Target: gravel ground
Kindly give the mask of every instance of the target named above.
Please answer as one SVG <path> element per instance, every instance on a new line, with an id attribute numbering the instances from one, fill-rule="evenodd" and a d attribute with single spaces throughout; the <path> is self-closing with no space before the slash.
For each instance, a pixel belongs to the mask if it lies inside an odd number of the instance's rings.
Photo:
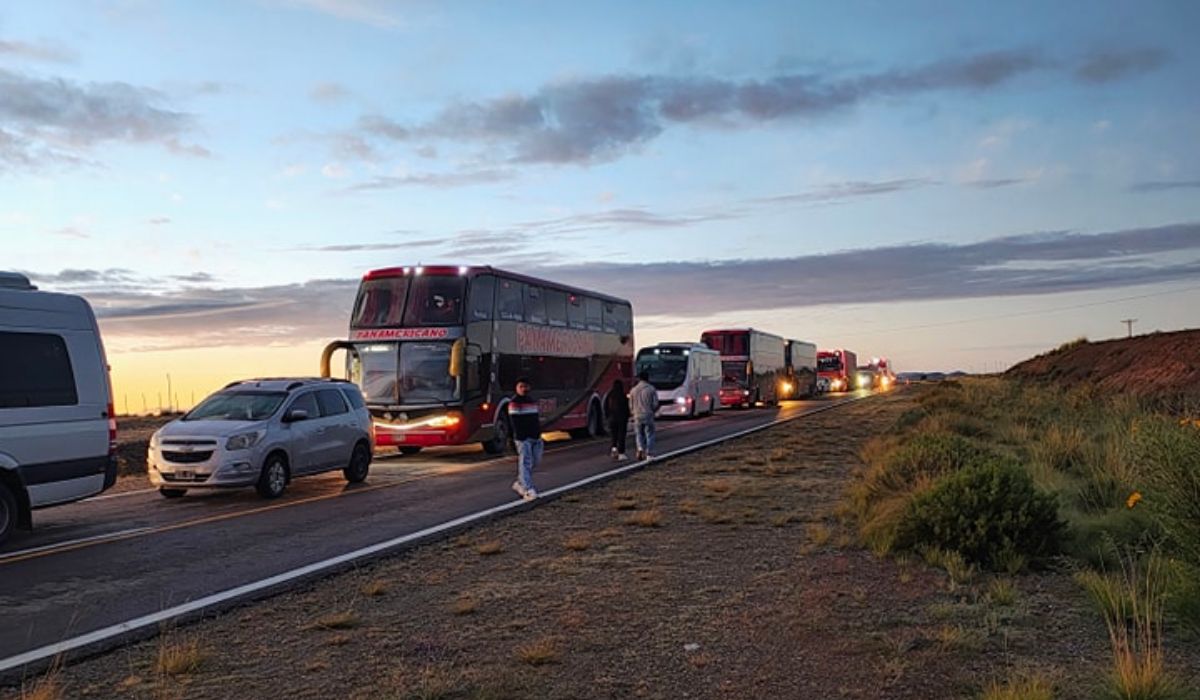
<path id="1" fill-rule="evenodd" d="M 913 391 L 903 391 L 806 418 L 643 471 L 376 563 L 58 671 L 50 677 L 63 697 L 147 698 L 949 698 L 977 696 L 987 683 L 1030 668 L 1049 675 L 1060 698 L 1091 698 L 1110 664 L 1106 631 L 1067 572 L 1030 574 L 1014 578 L 1015 600 L 1005 604 L 987 595 L 990 578 L 954 586 L 943 572 L 916 561 L 883 560 L 857 547 L 837 516 L 838 502 L 867 438 L 885 431 L 912 402 Z M 1200 648 L 1171 648 L 1173 669 L 1200 669 Z M 825 441 L 836 431 L 848 438 L 835 445 Z"/>

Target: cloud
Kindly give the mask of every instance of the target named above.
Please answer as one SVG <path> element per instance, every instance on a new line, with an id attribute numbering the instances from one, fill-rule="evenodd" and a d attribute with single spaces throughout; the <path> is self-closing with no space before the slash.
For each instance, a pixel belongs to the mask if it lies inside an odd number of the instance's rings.
<path id="1" fill-rule="evenodd" d="M 1132 75 L 1149 72 L 1163 65 L 1169 57 L 1168 52 L 1155 48 L 1137 48 L 1133 49 L 1111 49 L 1096 51 L 1088 55 L 1078 66 L 1075 71 L 1076 77 L 1085 82 L 1094 83 L 1108 83 Z"/>
<path id="2" fill-rule="evenodd" d="M 54 235 L 62 237 L 80 239 L 87 239 L 91 237 L 89 233 L 81 230 L 75 226 L 67 226 L 50 232 Z"/>
<path id="3" fill-rule="evenodd" d="M 339 163 L 328 163 L 321 168 L 322 175 L 331 179 L 342 179 L 347 177 L 350 175 L 350 171 L 344 166 Z"/>
<path id="4" fill-rule="evenodd" d="M 751 200 L 760 203 L 815 203 L 832 202 L 904 191 L 933 186 L 941 184 L 934 180 L 926 178 L 908 178 L 883 181 L 849 181 L 832 183 L 802 192 L 758 198 Z"/>
<path id="5" fill-rule="evenodd" d="M 378 176 L 370 180 L 358 183 L 345 188 L 344 192 L 363 192 L 416 186 L 438 188 L 460 187 L 465 185 L 488 184 L 510 180 L 516 177 L 516 172 L 509 170 L 491 169 L 444 172 L 431 172 L 389 176 Z"/>
<path id="6" fill-rule="evenodd" d="M 319 82 L 312 87 L 309 92 L 309 97 L 316 102 L 325 103 L 332 103 L 339 102 L 349 97 L 350 93 L 344 86 L 336 82 Z"/>
<path id="7" fill-rule="evenodd" d="M 156 226 L 169 224 L 172 222 L 171 218 L 165 216 L 151 217 L 147 222 L 152 225 Z"/>
<path id="8" fill-rule="evenodd" d="M 45 62 L 65 64 L 77 61 L 78 57 L 74 52 L 58 47 L 46 44 L 36 44 L 20 41 L 0 39 L 0 57 L 9 56 Z"/>
<path id="9" fill-rule="evenodd" d="M 312 10 L 344 20 L 361 23 L 385 29 L 396 29 L 403 25 L 403 21 L 390 10 L 396 4 L 387 0 L 274 0 L 279 4 Z"/>
<path id="10" fill-rule="evenodd" d="M 173 152 L 207 156 L 207 151 L 199 146 L 186 144 L 181 140 L 192 128 L 192 116 L 160 106 L 164 98 L 156 91 L 120 82 L 96 83 L 77 83 L 64 79 L 36 78 L 0 69 L 0 163 L 37 169 L 42 162 L 83 163 L 91 149 L 106 142 L 156 143 Z"/>
<path id="11" fill-rule="evenodd" d="M 500 255 L 504 267 L 632 299 L 638 316 L 702 317 L 722 312 L 778 309 L 832 304 L 881 303 L 1057 293 L 1200 279 L 1200 222 L 1167 226 L 1087 234 L 1056 232 L 1022 234 L 957 245 L 934 243 L 886 246 L 788 258 L 689 262 L 554 264 L 552 260 L 532 260 L 523 250 L 537 234 L 500 235 L 489 231 L 461 231 L 452 240 L 461 261 L 486 254 Z M 52 274 L 27 274 L 44 289 L 54 284 L 84 293 L 93 302 L 108 337 L 119 346 L 132 338 L 156 348 L 296 342 L 343 336 L 359 280 L 334 279 L 258 288 L 201 286 L 179 288 L 177 282 L 189 276 L 166 279 L 141 278 L 124 269 L 90 270 L 71 269 Z M 214 281 L 204 273 L 196 273 L 198 284 Z"/>
<path id="12" fill-rule="evenodd" d="M 1196 189 L 1200 188 L 1200 179 L 1196 180 L 1162 181 L 1145 181 L 1134 183 L 1129 189 L 1134 192 L 1144 193 L 1151 192 L 1157 192 L 1181 189 Z"/>

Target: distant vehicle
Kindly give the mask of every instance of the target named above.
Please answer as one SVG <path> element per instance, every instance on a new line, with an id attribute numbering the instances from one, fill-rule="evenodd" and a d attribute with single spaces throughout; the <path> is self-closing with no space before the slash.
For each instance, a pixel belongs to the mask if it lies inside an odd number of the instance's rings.
<path id="1" fill-rule="evenodd" d="M 856 382 L 855 373 L 857 369 L 857 359 L 854 352 L 843 349 L 832 349 L 817 352 L 817 364 L 818 376 L 828 379 L 830 385 L 829 390 L 833 392 L 843 392 L 853 390 Z"/>
<path id="2" fill-rule="evenodd" d="M 785 345 L 785 360 L 788 378 L 784 385 L 782 398 L 789 399 L 807 398 L 819 392 L 816 385 L 817 377 L 816 365 L 817 355 L 817 348 L 815 344 L 798 340 L 786 340 Z"/>
<path id="3" fill-rule="evenodd" d="M 604 399 L 616 378 L 631 386 L 634 354 L 632 306 L 623 299 L 488 267 L 415 267 L 378 268 L 364 275 L 350 319 L 348 340 L 328 344 L 321 360 L 321 375 L 330 376 L 331 354 L 340 349 L 346 350 L 347 377 L 361 387 L 376 426 L 378 446 L 395 446 L 403 453 L 415 453 L 427 446 L 454 445 L 477 441 L 490 453 L 503 453 L 512 444 L 506 404 L 518 377 L 528 377 L 539 400 L 544 430 L 568 430 L 573 437 L 595 436 L 604 432 Z"/>
<path id="4" fill-rule="evenodd" d="M 868 367 L 875 375 L 875 387 L 885 390 L 891 387 L 896 381 L 896 375 L 888 358 L 882 357 L 873 357 Z"/>
<path id="5" fill-rule="evenodd" d="M 114 485 L 116 477 L 116 426 L 107 361 L 95 316 L 87 301 L 78 296 L 40 291 L 23 275 L 0 272 L 0 544 L 17 528 L 32 528 L 32 510 L 88 498 Z"/>
<path id="6" fill-rule="evenodd" d="M 881 377 L 871 366 L 866 366 L 857 368 L 855 376 L 855 388 L 862 389 L 875 389 L 880 387 L 880 381 Z"/>
<path id="7" fill-rule="evenodd" d="M 293 478 L 339 469 L 351 484 L 367 478 L 373 450 L 373 426 L 360 390 L 348 381 L 306 378 L 284 378 L 237 381 L 214 393 L 182 417 L 167 424 L 154 433 L 149 443 L 148 462 L 150 480 L 164 498 L 182 497 L 189 489 L 212 489 L 253 486 L 262 498 L 278 498 Z"/>
<path id="8" fill-rule="evenodd" d="M 694 417 L 698 415 L 711 415 L 718 406 L 722 379 L 720 354 L 705 345 L 697 343 L 661 343 L 655 346 L 643 348 L 637 354 L 635 373 L 649 372 L 649 381 L 657 390 L 660 406 L 657 415 Z"/>
<path id="9" fill-rule="evenodd" d="M 721 354 L 723 379 L 720 394 L 721 405 L 744 407 L 777 402 L 788 379 L 785 355 L 784 338 L 754 329 L 706 330 L 702 335 L 702 342 Z"/>
<path id="10" fill-rule="evenodd" d="M 826 377 L 817 377 L 815 384 L 815 390 L 817 394 L 822 394 L 830 392 L 830 380 Z"/>

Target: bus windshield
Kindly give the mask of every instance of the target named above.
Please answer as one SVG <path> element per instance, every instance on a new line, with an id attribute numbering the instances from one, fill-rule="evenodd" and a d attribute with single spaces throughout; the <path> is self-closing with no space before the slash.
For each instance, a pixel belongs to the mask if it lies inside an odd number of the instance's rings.
<path id="1" fill-rule="evenodd" d="M 834 355 L 832 356 L 822 356 L 818 357 L 817 361 L 818 371 L 840 371 L 842 367 L 841 357 Z"/>
<path id="2" fill-rule="evenodd" d="M 640 375 L 644 371 L 649 373 L 649 383 L 659 390 L 670 390 L 679 387 L 686 379 L 688 364 L 688 356 L 684 355 L 682 349 L 668 348 L 660 349 L 645 349 L 639 352 L 636 363 L 636 374 Z"/>
<path id="3" fill-rule="evenodd" d="M 426 275 L 417 277 L 413 280 L 404 319 L 404 325 L 408 327 L 437 326 L 451 326 L 461 324 L 466 290 L 466 277 L 459 275 Z"/>
<path id="4" fill-rule="evenodd" d="M 366 280 L 362 283 L 351 320 L 351 328 L 366 328 L 397 327 L 401 325 L 406 296 L 409 285 L 409 278 L 400 276 Z"/>
<path id="5" fill-rule="evenodd" d="M 746 362 L 742 361 L 722 361 L 723 384 L 741 386 L 745 384 L 747 378 L 746 369 Z"/>
<path id="6" fill-rule="evenodd" d="M 452 347 L 450 343 L 407 342 L 403 343 L 382 343 L 358 346 L 358 352 L 361 364 L 360 372 L 364 396 L 368 402 L 406 405 L 453 402 L 459 398 L 458 381 L 448 373 Z"/>

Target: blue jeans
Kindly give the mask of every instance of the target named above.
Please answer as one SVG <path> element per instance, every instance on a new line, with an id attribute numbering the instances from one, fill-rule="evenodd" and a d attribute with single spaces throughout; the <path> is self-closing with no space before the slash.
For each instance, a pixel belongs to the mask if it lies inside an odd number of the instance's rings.
<path id="1" fill-rule="evenodd" d="M 638 418 L 634 420 L 635 430 L 635 437 L 637 449 L 645 455 L 649 454 L 653 451 L 655 432 L 655 425 L 653 417 L 646 418 Z"/>
<path id="2" fill-rule="evenodd" d="M 544 446 L 543 440 L 539 438 L 516 441 L 518 453 L 518 481 L 523 488 L 528 489 L 533 488 L 532 479 L 532 471 L 541 462 Z"/>

